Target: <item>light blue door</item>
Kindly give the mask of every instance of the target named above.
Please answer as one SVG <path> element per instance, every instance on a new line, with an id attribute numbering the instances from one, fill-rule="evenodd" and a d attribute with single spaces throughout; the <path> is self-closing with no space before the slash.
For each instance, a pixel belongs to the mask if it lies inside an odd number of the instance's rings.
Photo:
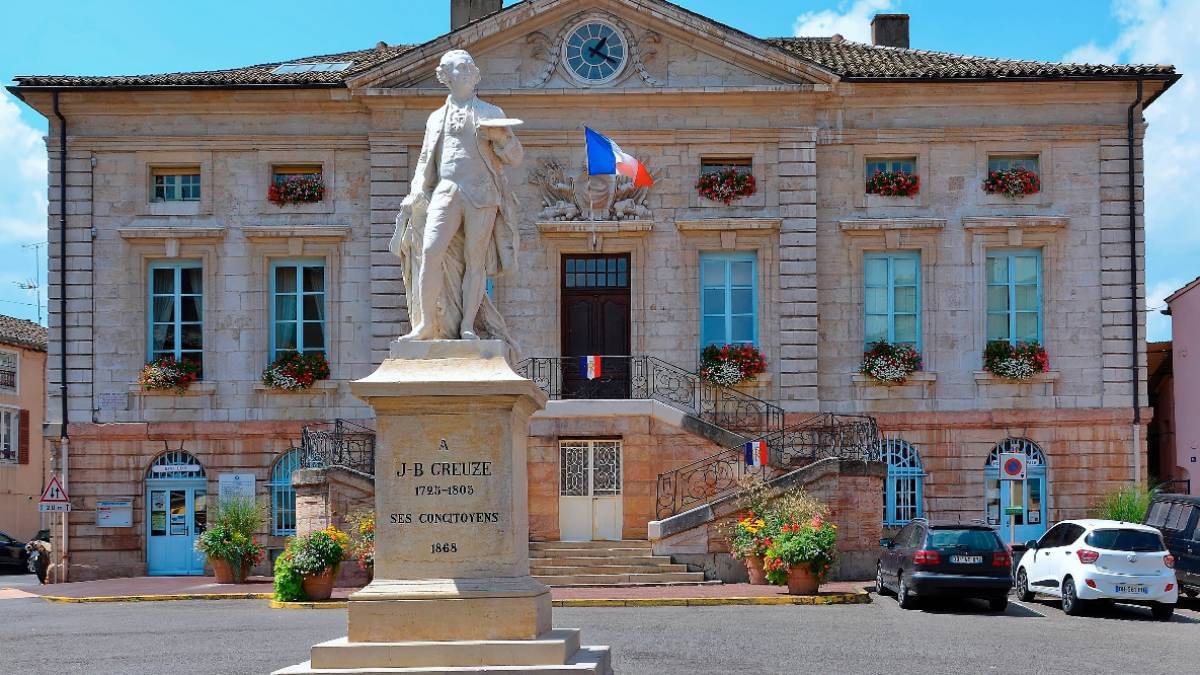
<path id="1" fill-rule="evenodd" d="M 183 451 L 172 451 L 158 458 L 152 465 L 146 481 L 146 528 L 148 575 L 204 575 L 205 556 L 194 549 L 196 538 L 205 529 L 207 522 L 207 490 L 203 469 L 195 458 Z"/>
<path id="2" fill-rule="evenodd" d="M 1009 543 L 1011 530 L 1013 543 L 1021 544 L 1032 539 L 1038 539 L 1047 529 L 1048 488 L 1045 455 L 1037 444 L 1027 439 L 1009 438 L 996 445 L 989 456 L 985 469 L 985 493 L 987 522 L 997 528 L 1003 540 Z M 1026 457 L 1026 481 L 1001 481 L 999 475 L 999 455 L 1003 453 L 1024 453 Z M 1014 516 L 1007 515 L 1007 509 L 1014 506 L 1020 507 L 1021 511 Z"/>

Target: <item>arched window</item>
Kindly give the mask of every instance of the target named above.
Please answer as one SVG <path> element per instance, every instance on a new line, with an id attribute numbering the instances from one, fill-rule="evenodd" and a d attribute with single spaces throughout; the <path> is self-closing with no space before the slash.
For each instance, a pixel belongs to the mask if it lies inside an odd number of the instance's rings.
<path id="1" fill-rule="evenodd" d="M 271 496 L 271 532 L 275 535 L 294 535 L 296 531 L 296 496 L 292 481 L 292 473 L 300 467 L 301 449 L 293 448 L 278 458 L 273 467 L 269 484 Z"/>
<path id="2" fill-rule="evenodd" d="M 903 525 L 915 518 L 923 517 L 923 481 L 925 474 L 923 470 L 919 454 L 913 445 L 897 437 L 888 437 L 881 440 L 881 460 L 887 463 L 887 476 L 884 488 L 884 525 Z"/>
<path id="3" fill-rule="evenodd" d="M 1011 538 L 1019 542 L 1037 538 L 1046 530 L 1049 495 L 1049 486 L 1047 478 L 1047 459 L 1041 447 L 1028 438 L 1010 437 L 998 443 L 991 449 L 985 464 L 985 511 L 988 524 L 999 527 L 1006 538 Z M 1000 456 L 1006 454 L 1023 454 L 1026 462 L 1026 479 L 1022 481 L 1002 481 L 999 472 Z"/>

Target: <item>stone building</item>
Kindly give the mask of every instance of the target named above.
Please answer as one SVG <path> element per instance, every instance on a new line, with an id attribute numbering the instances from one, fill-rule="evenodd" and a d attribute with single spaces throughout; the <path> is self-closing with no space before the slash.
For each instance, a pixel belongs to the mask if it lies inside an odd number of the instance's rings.
<path id="1" fill-rule="evenodd" d="M 429 115 L 446 98 L 432 71 L 443 51 L 468 48 L 482 69 L 481 96 L 526 123 L 517 130 L 527 155 L 512 181 L 522 203 L 520 274 L 495 279 L 491 292 L 530 360 L 521 366 L 556 398 L 530 425 L 530 534 L 537 540 L 646 538 L 648 522 L 679 511 L 677 468 L 821 413 L 873 415 L 884 435 L 885 485 L 837 497 L 843 522 L 871 523 L 854 546 L 867 552 L 880 528 L 920 515 L 998 521 L 1011 498 L 1020 504 L 1018 536 L 1035 536 L 1052 520 L 1081 515 L 1103 492 L 1145 473 L 1145 364 L 1143 315 L 1142 112 L 1178 78 L 1172 67 L 1034 63 L 909 49 L 906 15 L 877 15 L 874 45 L 834 37 L 754 37 L 663 0 L 528 0 L 506 8 L 487 0 L 455 3 L 453 31 L 419 45 L 390 45 L 222 71 L 115 77 L 28 76 L 9 89 L 50 120 L 51 384 L 52 438 L 71 438 L 71 577 L 201 571 L 186 544 L 222 473 L 253 473 L 272 508 L 272 546 L 294 527 L 288 485 L 303 427 L 340 419 L 370 428 L 370 409 L 350 395 L 346 383 L 369 373 L 408 325 L 398 261 L 386 250 Z M 656 183 L 646 191 L 582 174 L 584 124 L 606 134 L 648 166 Z M 767 372 L 733 389 L 704 385 L 695 377 L 702 345 L 752 343 L 766 356 Z M 285 348 L 326 353 L 333 376 L 300 393 L 263 386 L 262 369 Z M 1022 381 L 998 378 L 981 367 L 987 341 L 1039 341 L 1049 355 L 1049 370 Z M 924 363 L 903 385 L 886 386 L 858 372 L 865 345 L 880 338 L 914 346 Z M 202 378 L 181 395 L 139 389 L 142 365 L 162 354 L 202 363 Z M 698 178 L 728 168 L 754 175 L 757 190 L 727 204 L 700 196 Z M 294 176 L 322 178 L 321 200 L 280 206 L 268 200 L 269 187 Z M 1039 192 L 1011 197 L 983 190 L 989 172 L 1012 168 L 1038 176 Z M 998 452 L 1026 452 L 1032 467 L 1023 495 L 999 489 Z M 132 528 L 97 529 L 94 501 L 122 496 L 135 499 Z M 920 176 L 916 194 L 886 197 L 865 187 L 877 170 Z M 603 355 L 602 377 L 589 381 L 578 365 L 583 355 Z M 734 463 L 700 463 L 718 472 L 739 470 Z"/>
<path id="2" fill-rule="evenodd" d="M 30 540 L 43 526 L 43 518 L 39 512 L 38 501 L 47 480 L 47 464 L 41 430 L 45 415 L 47 328 L 30 321 L 0 314 L 0 531 L 21 541 Z"/>

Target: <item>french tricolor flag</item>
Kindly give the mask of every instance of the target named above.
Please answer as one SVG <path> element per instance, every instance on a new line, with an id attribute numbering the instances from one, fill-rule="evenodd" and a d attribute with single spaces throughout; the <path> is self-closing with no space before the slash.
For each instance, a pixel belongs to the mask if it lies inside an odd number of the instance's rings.
<path id="1" fill-rule="evenodd" d="M 588 171 L 588 175 L 609 175 L 618 174 L 631 178 L 636 188 L 653 186 L 654 181 L 646 169 L 637 159 L 623 152 L 617 144 L 607 137 L 585 126 L 585 133 Z"/>
<path id="2" fill-rule="evenodd" d="M 601 376 L 601 356 L 596 355 L 594 356 L 586 356 L 582 357 L 582 370 L 586 373 L 586 378 L 590 380 L 595 379 Z"/>
<path id="3" fill-rule="evenodd" d="M 745 461 L 748 466 L 763 466 L 767 465 L 769 461 L 768 446 L 766 442 L 761 440 L 750 441 L 745 444 Z"/>

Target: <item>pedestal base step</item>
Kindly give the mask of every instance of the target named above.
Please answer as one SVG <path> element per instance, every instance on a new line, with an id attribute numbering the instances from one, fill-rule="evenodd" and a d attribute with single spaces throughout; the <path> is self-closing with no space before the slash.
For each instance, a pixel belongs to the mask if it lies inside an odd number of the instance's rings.
<path id="1" fill-rule="evenodd" d="M 358 668 L 382 666 L 396 668 L 450 667 L 501 665 L 560 665 L 565 663 L 580 649 L 580 631 L 576 629 L 550 630 L 535 639 L 520 640 L 422 641 L 394 642 L 351 642 L 345 637 L 314 645 L 311 651 L 311 664 L 317 668 Z"/>
<path id="2" fill-rule="evenodd" d="M 314 668 L 310 661 L 276 671 L 271 675 L 384 675 L 407 674 L 440 675 L 485 674 L 508 675 L 613 675 L 609 647 L 586 646 L 581 648 L 563 665 L 491 665 L 450 667 L 444 666 L 409 668 L 377 667 L 353 668 Z"/>

